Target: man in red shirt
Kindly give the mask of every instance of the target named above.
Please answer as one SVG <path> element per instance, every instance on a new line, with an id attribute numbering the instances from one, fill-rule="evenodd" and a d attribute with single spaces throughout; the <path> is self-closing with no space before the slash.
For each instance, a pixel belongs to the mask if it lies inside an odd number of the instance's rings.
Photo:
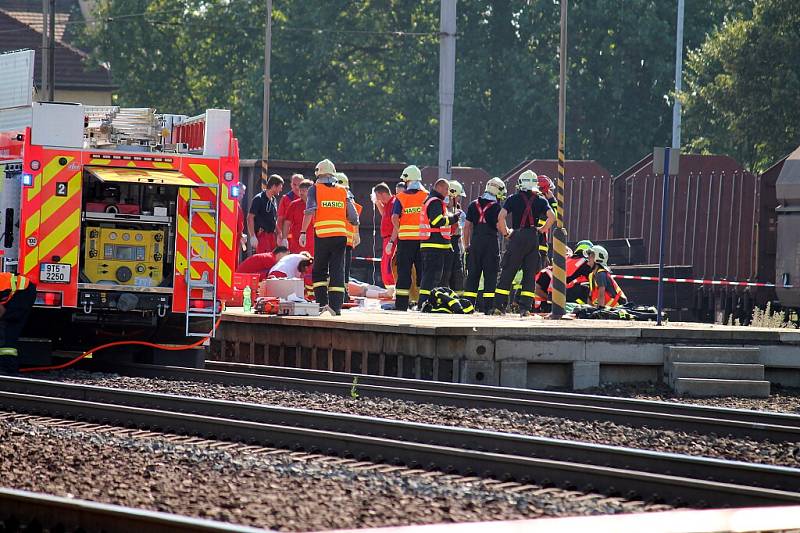
<path id="1" fill-rule="evenodd" d="M 261 278 L 266 278 L 270 271 L 277 263 L 280 259 L 289 254 L 289 250 L 286 247 L 278 246 L 271 252 L 254 254 L 247 258 L 238 265 L 237 273 L 242 273 L 253 274 L 257 273 L 261 275 Z"/>
<path id="2" fill-rule="evenodd" d="M 380 183 L 373 188 L 375 209 L 381 215 L 381 236 L 384 244 L 390 239 L 393 230 L 392 217 L 392 210 L 395 198 L 391 193 L 389 186 L 385 183 Z M 381 269 L 381 275 L 384 286 L 388 288 L 395 286 L 395 280 L 392 271 L 391 265 L 393 254 L 387 254 L 385 250 L 386 246 L 382 246 Z"/>
<path id="3" fill-rule="evenodd" d="M 307 239 L 306 246 L 301 246 L 299 242 L 300 232 L 302 229 L 302 223 L 306 206 L 308 191 L 313 184 L 311 180 L 305 180 L 298 185 L 298 193 L 299 197 L 290 204 L 286 211 L 283 229 L 283 234 L 287 237 L 289 250 L 293 254 L 297 254 L 303 251 L 308 251 L 313 257 L 314 247 L 314 239 Z M 313 225 L 313 216 L 311 222 Z"/>
<path id="4" fill-rule="evenodd" d="M 281 197 L 278 207 L 277 214 L 277 226 L 281 231 L 285 226 L 285 222 L 287 218 L 287 211 L 291 204 L 299 198 L 299 185 L 304 181 L 304 177 L 300 174 L 292 174 L 290 184 L 291 189 L 287 194 Z M 282 237 L 282 242 L 277 243 L 283 246 L 288 246 L 288 234 L 283 230 Z"/>

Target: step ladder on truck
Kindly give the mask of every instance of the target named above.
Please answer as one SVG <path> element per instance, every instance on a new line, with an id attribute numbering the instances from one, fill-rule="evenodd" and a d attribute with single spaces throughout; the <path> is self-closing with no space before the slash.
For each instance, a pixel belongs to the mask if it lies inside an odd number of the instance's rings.
<path id="1" fill-rule="evenodd" d="M 181 321 L 185 337 L 214 336 L 222 302 L 231 296 L 238 249 L 239 146 L 230 128 L 230 111 L 212 108 L 197 116 L 161 114 L 152 109 L 32 101 L 34 51 L 28 50 L 0 55 L 0 156 L 0 269 L 24 274 L 37 284 L 37 310 L 59 310 L 58 320 L 80 325 L 136 325 L 138 330 L 154 331 L 165 321 Z"/>

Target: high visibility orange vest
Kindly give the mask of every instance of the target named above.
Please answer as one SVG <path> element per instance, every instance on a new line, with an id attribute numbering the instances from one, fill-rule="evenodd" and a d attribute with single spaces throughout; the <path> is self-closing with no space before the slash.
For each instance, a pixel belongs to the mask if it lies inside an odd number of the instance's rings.
<path id="1" fill-rule="evenodd" d="M 348 222 L 350 221 L 346 222 L 347 234 L 347 246 L 352 248 L 354 245 L 354 235 L 356 230 L 355 226 Z M 360 204 L 354 202 L 355 209 L 360 218 L 363 208 Z"/>
<path id="2" fill-rule="evenodd" d="M 16 291 L 26 289 L 30 283 L 28 279 L 23 276 L 7 272 L 0 272 L 0 305 L 8 303 L 13 297 Z"/>
<path id="3" fill-rule="evenodd" d="M 578 269 L 586 262 L 586 258 L 578 256 L 566 257 L 566 272 L 567 278 L 573 276 Z M 582 275 L 569 282 L 567 288 L 587 281 L 587 278 Z"/>
<path id="4" fill-rule="evenodd" d="M 320 184 L 315 186 L 317 209 L 316 208 L 314 227 L 316 236 L 321 238 L 336 237 L 347 237 L 347 191 L 343 188 L 337 185 Z"/>
<path id="5" fill-rule="evenodd" d="M 424 203 L 418 221 L 423 240 L 429 240 L 432 234 L 441 234 L 442 239 L 446 241 L 446 245 L 450 246 L 450 240 L 452 233 L 452 225 L 448 225 L 440 227 L 431 227 L 431 222 L 428 217 L 427 212 L 428 207 L 434 202 L 437 201 L 442 204 L 442 216 L 446 218 L 447 214 L 446 207 L 443 200 L 430 195 Z"/>
<path id="6" fill-rule="evenodd" d="M 626 302 L 627 300 L 626 296 L 613 277 L 609 273 L 609 277 L 615 294 L 610 294 L 607 289 L 605 293 L 605 302 L 598 302 L 598 305 L 609 307 L 616 307 L 623 298 Z M 592 303 L 596 301 L 599 296 L 599 286 L 595 281 L 595 272 L 593 271 L 589 276 L 590 300 Z M 609 272 L 601 267 L 600 267 L 598 271 Z"/>
<path id="7" fill-rule="evenodd" d="M 423 206 L 427 196 L 424 192 L 420 190 L 413 194 L 406 192 L 401 192 L 397 194 L 396 201 L 400 202 L 402 209 L 399 219 L 399 225 L 398 240 L 415 240 L 420 241 L 428 238 L 422 234 L 422 229 L 420 226 L 420 214 L 424 215 L 424 211 Z"/>

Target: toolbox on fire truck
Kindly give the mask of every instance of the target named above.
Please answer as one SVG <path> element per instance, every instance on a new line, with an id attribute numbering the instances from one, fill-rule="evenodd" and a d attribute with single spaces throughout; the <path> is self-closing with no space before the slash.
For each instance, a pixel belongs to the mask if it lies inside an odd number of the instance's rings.
<path id="1" fill-rule="evenodd" d="M 161 115 L 148 108 L 125 109 L 114 106 L 87 106 L 69 103 L 32 101 L 33 50 L 0 55 L 0 205 L 0 270 L 20 272 L 37 283 L 37 307 L 74 308 L 73 319 L 85 321 L 117 314 L 137 314 L 155 319 L 173 313 L 185 315 L 186 335 L 208 335 L 208 324 L 198 331 L 196 318 L 215 325 L 221 302 L 231 296 L 237 249 L 238 169 L 238 144 L 230 128 L 230 111 L 211 109 L 199 116 Z"/>

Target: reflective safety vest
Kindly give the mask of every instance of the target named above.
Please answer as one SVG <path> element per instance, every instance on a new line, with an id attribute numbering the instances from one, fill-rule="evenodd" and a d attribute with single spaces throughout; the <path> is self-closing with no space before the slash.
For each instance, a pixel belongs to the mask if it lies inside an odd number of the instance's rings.
<path id="1" fill-rule="evenodd" d="M 608 290 L 605 291 L 605 302 L 598 302 L 598 305 L 608 307 L 616 307 L 621 300 L 628 301 L 624 293 L 615 280 L 609 273 L 609 277 L 613 290 L 613 294 L 610 294 Z M 599 298 L 599 286 L 595 281 L 595 277 L 596 273 L 593 271 L 589 275 L 590 301 L 593 303 Z M 600 267 L 598 271 L 608 272 L 605 268 Z"/>
<path id="2" fill-rule="evenodd" d="M 586 259 L 583 257 L 579 257 L 574 256 L 566 258 L 566 274 L 568 279 L 575 274 L 578 269 L 586 263 Z M 587 278 L 582 275 L 578 277 L 567 283 L 567 289 L 573 286 L 587 281 Z"/>
<path id="3" fill-rule="evenodd" d="M 447 217 L 447 210 L 443 200 L 430 195 L 424 203 L 418 220 L 421 234 L 424 241 L 430 240 L 432 235 L 437 234 L 441 235 L 441 243 L 428 243 L 423 247 L 438 247 L 452 249 L 450 241 L 452 233 L 452 225 L 447 225 L 439 227 L 431 227 L 431 222 L 428 218 L 427 211 L 428 207 L 434 202 L 441 202 L 442 212 L 441 217 Z M 437 241 L 440 239 L 434 239 Z"/>
<path id="4" fill-rule="evenodd" d="M 347 234 L 347 246 L 352 248 L 354 245 L 354 236 L 356 231 L 357 231 L 355 226 L 351 224 L 347 220 L 346 224 Z M 357 214 L 360 216 L 362 212 L 363 208 L 360 204 L 354 202 Z"/>
<path id="5" fill-rule="evenodd" d="M 0 305 L 3 305 L 9 302 L 13 297 L 16 291 L 25 289 L 29 286 L 30 282 L 26 277 L 8 272 L 0 272 Z"/>
<path id="6" fill-rule="evenodd" d="M 337 185 L 320 184 L 315 186 L 317 209 L 316 208 L 314 227 L 316 236 L 323 238 L 334 237 L 347 237 L 348 233 L 347 228 L 347 191 L 343 188 Z"/>
<path id="7" fill-rule="evenodd" d="M 395 201 L 400 202 L 402 209 L 399 219 L 399 225 L 398 240 L 413 240 L 420 241 L 428 238 L 423 236 L 420 224 L 421 215 L 425 216 L 423 206 L 427 196 L 423 191 L 420 190 L 413 194 L 406 192 L 402 192 L 398 193 Z"/>

